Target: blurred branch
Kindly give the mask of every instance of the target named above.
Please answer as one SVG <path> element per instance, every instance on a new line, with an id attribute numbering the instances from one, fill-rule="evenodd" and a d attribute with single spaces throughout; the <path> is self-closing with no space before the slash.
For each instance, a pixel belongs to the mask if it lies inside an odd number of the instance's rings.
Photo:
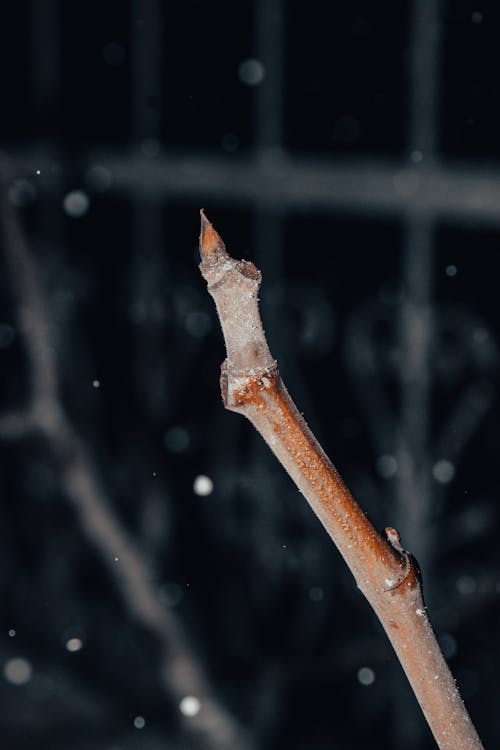
<path id="1" fill-rule="evenodd" d="M 120 589 L 125 604 L 138 623 L 156 636 L 162 648 L 161 671 L 162 681 L 167 694 L 178 706 L 186 696 L 194 696 L 199 703 L 199 711 L 190 716 L 180 715 L 183 729 L 193 746 L 218 750 L 238 748 L 248 749 L 252 746 L 240 727 L 218 702 L 202 672 L 177 622 L 159 601 L 152 573 L 142 552 L 130 537 L 108 503 L 107 494 L 87 449 L 67 417 L 61 404 L 57 357 L 54 350 L 48 305 L 45 298 L 38 268 L 27 246 L 16 215 L 8 200 L 2 200 L 2 223 L 5 254 L 19 303 L 19 320 L 30 369 L 30 400 L 25 410 L 4 416 L 0 421 L 0 439 L 17 441 L 32 431 L 41 434 L 52 449 L 66 496 L 72 501 L 82 530 L 89 541 L 95 546 L 110 575 Z"/>
<path id="2" fill-rule="evenodd" d="M 479 162 L 466 168 L 460 165 L 433 164 L 432 169 L 377 159 L 345 158 L 327 161 L 313 158 L 280 156 L 276 161 L 269 157 L 264 161 L 235 157 L 231 159 L 194 152 L 183 153 L 163 151 L 154 159 L 115 149 L 89 151 L 86 166 L 98 165 L 113 177 L 114 194 L 169 196 L 197 199 L 201 193 L 208 193 L 215 200 L 264 204 L 268 207 L 303 208 L 317 207 L 353 210 L 363 216 L 406 216 L 409 210 L 417 210 L 424 215 L 451 220 L 458 226 L 471 220 L 499 226 L 500 173 L 491 167 L 487 169 Z M 31 171 L 33 164 L 37 164 L 43 173 L 49 175 L 54 165 L 60 166 L 59 157 L 49 143 L 40 142 L 38 149 L 9 150 L 8 154 L 0 150 L 0 173 L 14 176 Z M 47 190 L 54 190 L 54 180 L 47 179 Z"/>
<path id="3" fill-rule="evenodd" d="M 201 211 L 200 269 L 216 305 L 228 353 L 221 372 L 221 391 L 226 408 L 246 416 L 258 430 L 308 501 L 346 561 L 360 589 L 373 607 L 394 648 L 441 750 L 481 750 L 482 745 L 463 703 L 449 669 L 438 645 L 424 606 L 418 567 L 414 559 L 402 548 L 398 532 L 391 528 L 386 529 L 386 540 L 378 534 L 354 499 L 309 429 L 287 392 L 270 351 L 263 330 L 258 307 L 258 294 L 261 278 L 260 272 L 252 263 L 236 260 L 229 256 L 219 235 Z"/>

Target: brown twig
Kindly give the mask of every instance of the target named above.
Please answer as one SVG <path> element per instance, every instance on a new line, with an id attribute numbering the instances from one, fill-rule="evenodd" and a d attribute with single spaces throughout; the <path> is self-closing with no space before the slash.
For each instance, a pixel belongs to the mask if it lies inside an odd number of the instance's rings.
<path id="1" fill-rule="evenodd" d="M 397 530 L 386 528 L 386 539 L 379 535 L 354 499 L 310 430 L 288 394 L 268 347 L 258 310 L 258 292 L 261 280 L 260 273 L 252 263 L 235 260 L 229 256 L 221 239 L 202 211 L 200 241 L 201 271 L 216 305 L 226 345 L 227 357 L 222 367 L 221 388 L 225 407 L 246 416 L 260 433 L 306 498 L 340 551 L 355 578 L 357 585 L 373 607 L 393 646 L 437 742 L 441 750 L 479 750 L 483 747 L 460 696 L 454 680 L 438 645 L 426 612 L 418 568 L 413 558 L 402 548 Z"/>

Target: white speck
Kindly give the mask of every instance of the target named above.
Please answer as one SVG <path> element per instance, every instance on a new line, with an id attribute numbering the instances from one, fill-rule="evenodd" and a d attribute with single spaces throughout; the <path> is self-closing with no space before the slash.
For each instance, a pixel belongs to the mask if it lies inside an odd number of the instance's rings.
<path id="1" fill-rule="evenodd" d="M 438 675 L 434 675 L 434 680 L 437 680 L 438 679 Z"/>
<path id="2" fill-rule="evenodd" d="M 395 580 L 387 578 L 385 579 L 385 583 L 388 588 L 392 588 L 394 586 L 395 582 Z"/>
<path id="3" fill-rule="evenodd" d="M 64 198 L 63 203 L 64 211 L 70 216 L 74 218 L 79 218 L 85 215 L 89 208 L 90 202 L 86 193 L 81 190 L 72 190 Z"/>
<path id="4" fill-rule="evenodd" d="M 206 496 L 210 495 L 213 491 L 214 487 L 213 482 L 209 476 L 203 475 L 198 475 L 195 479 L 193 485 L 193 490 L 196 495 L 201 496 Z"/>
<path id="5" fill-rule="evenodd" d="M 255 86 L 260 84 L 264 80 L 265 74 L 265 68 L 261 61 L 253 58 L 249 58 L 240 63 L 238 67 L 238 76 L 241 82 L 249 86 Z"/>
<path id="6" fill-rule="evenodd" d="M 439 459 L 434 465 L 432 469 L 432 473 L 436 481 L 442 484 L 446 484 L 452 481 L 455 474 L 455 468 L 453 464 L 449 461 L 445 459 Z"/>
<path id="7" fill-rule="evenodd" d="M 384 478 L 389 478 L 394 477 L 398 470 L 398 464 L 394 456 L 389 454 L 383 454 L 377 458 L 376 463 L 376 469 L 379 475 Z"/>
<path id="8" fill-rule="evenodd" d="M 182 427 L 173 427 L 167 431 L 164 437 L 164 444 L 167 450 L 176 453 L 182 453 L 189 447 L 190 439 L 188 431 Z"/>
<path id="9" fill-rule="evenodd" d="M 135 717 L 133 722 L 136 729 L 142 729 L 144 728 L 146 723 L 144 717 L 139 715 Z"/>
<path id="10" fill-rule="evenodd" d="M 36 172 L 37 175 L 40 175 L 41 174 L 41 170 L 39 169 L 37 169 Z"/>
<path id="11" fill-rule="evenodd" d="M 26 659 L 19 657 L 14 657 L 5 662 L 3 671 L 6 681 L 14 685 L 20 686 L 28 683 L 31 678 L 32 672 L 32 668 L 30 664 Z"/>
<path id="12" fill-rule="evenodd" d="M 11 637 L 11 638 L 16 636 L 16 632 L 15 629 L 10 629 L 8 632 L 9 637 Z"/>
<path id="13" fill-rule="evenodd" d="M 423 617 L 425 614 L 425 610 L 420 608 L 417 608 L 416 611 L 417 616 Z"/>
<path id="14" fill-rule="evenodd" d="M 375 672 L 371 668 L 363 667 L 358 670 L 357 675 L 358 680 L 363 686 L 368 686 L 374 683 L 375 679 Z"/>
<path id="15" fill-rule="evenodd" d="M 472 22 L 476 24 L 480 24 L 482 22 L 483 18 L 483 13 L 477 11 L 472 13 L 471 18 Z"/>
<path id="16" fill-rule="evenodd" d="M 201 704 L 199 700 L 194 696 L 185 696 L 181 701 L 179 705 L 179 709 L 184 716 L 190 717 L 194 717 L 200 712 L 201 708 Z"/>
<path id="17" fill-rule="evenodd" d="M 309 589 L 308 595 L 310 600 L 315 603 L 318 603 L 322 601 L 324 597 L 324 592 L 322 588 L 318 586 L 314 586 Z"/>
<path id="18" fill-rule="evenodd" d="M 410 157 L 412 162 L 415 163 L 420 163 L 423 159 L 423 155 L 422 151 L 418 150 L 415 150 L 411 152 Z"/>
<path id="19" fill-rule="evenodd" d="M 267 390 L 271 385 L 271 381 L 268 378 L 264 377 L 262 377 L 261 380 L 262 383 Z"/>
<path id="20" fill-rule="evenodd" d="M 75 652 L 80 651 L 83 645 L 82 641 L 80 638 L 76 637 L 71 637 L 66 643 L 66 649 L 70 652 Z"/>
<path id="21" fill-rule="evenodd" d="M 477 584 L 474 578 L 470 575 L 461 575 L 456 581 L 456 589 L 460 594 L 465 596 L 473 594 L 477 588 Z"/>
<path id="22" fill-rule="evenodd" d="M 448 277 L 452 277 L 456 276 L 457 272 L 457 268 L 455 264 L 451 264 L 447 265 L 445 270 L 446 274 Z"/>
<path id="23" fill-rule="evenodd" d="M 116 562 L 120 561 L 119 560 L 119 559 L 116 555 L 114 558 L 115 563 Z"/>
<path id="24" fill-rule="evenodd" d="M 100 381 L 98 380 L 93 380 L 92 383 L 93 388 L 98 389 L 100 386 Z"/>
<path id="25" fill-rule="evenodd" d="M 104 46 L 102 53 L 105 62 L 112 66 L 119 66 L 123 64 L 125 60 L 125 50 L 123 46 L 115 42 L 110 42 Z"/>

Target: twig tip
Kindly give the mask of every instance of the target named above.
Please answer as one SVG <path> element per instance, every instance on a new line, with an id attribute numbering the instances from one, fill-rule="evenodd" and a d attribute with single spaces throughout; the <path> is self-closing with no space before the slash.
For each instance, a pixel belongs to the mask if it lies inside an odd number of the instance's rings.
<path id="1" fill-rule="evenodd" d="M 204 210 L 200 208 L 200 217 L 201 221 L 199 245 L 200 253 L 202 261 L 215 262 L 221 257 L 227 257 L 227 252 L 224 244 L 221 238 L 205 215 Z"/>

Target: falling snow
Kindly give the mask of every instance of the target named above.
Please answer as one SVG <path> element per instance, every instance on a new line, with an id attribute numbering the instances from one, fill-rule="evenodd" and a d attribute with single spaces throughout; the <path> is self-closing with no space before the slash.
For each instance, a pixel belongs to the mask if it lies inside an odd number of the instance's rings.
<path id="1" fill-rule="evenodd" d="M 189 695 L 184 697 L 179 704 L 179 708 L 182 714 L 187 717 L 194 717 L 200 712 L 201 708 L 201 704 L 198 698 L 194 696 Z"/>
<path id="2" fill-rule="evenodd" d="M 455 468 L 453 464 L 449 461 L 445 459 L 437 460 L 432 469 L 432 474 L 436 481 L 442 484 L 446 484 L 452 481 L 454 477 L 455 473 Z"/>
<path id="3" fill-rule="evenodd" d="M 88 196 L 83 190 L 73 190 L 64 197 L 63 203 L 63 207 L 66 214 L 74 218 L 81 218 L 87 213 L 90 203 Z"/>
<path id="4" fill-rule="evenodd" d="M 360 684 L 364 686 L 369 686 L 374 683 L 376 678 L 375 673 L 371 668 L 367 667 L 363 667 L 358 670 L 357 677 Z"/>
<path id="5" fill-rule="evenodd" d="M 4 34 L 14 101 L 5 103 L 7 206 L 27 226 L 26 242 L 19 243 L 17 280 L 4 237 L 0 353 L 4 361 L 3 416 L 6 463 L 3 566 L 8 592 L 5 612 L 3 744 L 45 749 L 51 728 L 67 725 L 77 739 L 86 733 L 90 717 L 96 748 L 145 750 L 165 737 L 173 747 L 184 746 L 173 729 L 189 724 L 225 734 L 225 716 L 248 717 L 250 683 L 230 693 L 242 668 L 251 667 L 252 685 L 265 685 L 269 706 L 292 693 L 301 716 L 266 711 L 270 722 L 244 722 L 253 746 L 280 733 L 284 747 L 298 743 L 297 726 L 314 726 L 305 747 L 327 747 L 331 724 L 339 746 L 348 746 L 352 728 L 345 719 L 354 687 L 359 728 L 369 748 L 375 726 L 388 736 L 411 724 L 413 705 L 387 710 L 392 697 L 387 680 L 366 664 L 370 651 L 348 608 L 335 601 L 330 540 L 319 537 L 317 520 L 246 424 L 221 409 L 216 370 L 224 348 L 216 317 L 193 263 L 198 218 L 193 201 L 205 206 L 235 257 L 252 257 L 264 269 L 263 312 L 292 391 L 320 414 L 309 414 L 328 438 L 329 422 L 339 427 L 340 464 L 375 520 L 398 524 L 404 505 L 401 482 L 416 468 L 406 463 L 401 436 L 414 418 L 400 398 L 427 383 L 432 396 L 415 416 L 418 469 L 430 462 L 428 496 L 436 496 L 430 555 L 443 558 L 443 600 L 435 615 L 443 655 L 472 666 L 475 641 L 482 643 L 493 621 L 492 594 L 500 604 L 500 578 L 491 563 L 497 524 L 494 447 L 484 450 L 497 422 L 496 385 L 500 331 L 496 314 L 497 228 L 479 226 L 494 215 L 496 168 L 495 108 L 485 106 L 497 80 L 494 66 L 483 65 L 495 52 L 494 23 L 484 6 L 444 9 L 441 38 L 432 40 L 434 23 L 416 25 L 405 10 L 358 7 L 341 14 L 324 3 L 314 8 L 266 8 L 250 36 L 246 8 L 228 4 L 223 12 L 196 2 L 196 12 L 140 1 L 87 14 L 57 13 L 53 2 L 32 18 L 21 12 L 22 44 Z M 338 676 L 326 664 L 308 674 L 308 660 L 268 681 L 286 632 L 296 653 L 309 653 L 321 635 L 324 656 L 341 644 L 353 673 L 348 689 L 320 704 Z M 466 694 L 490 695 L 495 672 L 479 657 L 477 671 L 457 671 Z M 170 674 L 178 721 L 161 711 L 161 653 L 182 657 Z M 409 373 L 404 348 L 422 338 L 433 345 L 430 363 L 416 357 Z M 443 106 L 422 109 L 427 138 L 414 104 L 425 87 Z M 20 424 L 19 436 L 9 436 L 11 414 L 36 420 L 35 431 Z M 424 605 L 416 598 L 409 604 L 415 624 L 427 628 Z M 387 567 L 380 580 L 389 590 L 399 583 Z M 420 441 L 418 422 L 432 426 L 432 440 Z M 479 722 L 487 721 L 486 700 L 476 700 Z M 430 73 L 441 60 L 438 89 Z M 23 243 L 34 262 L 23 263 Z M 112 712 L 100 699 L 112 694 Z M 263 642 L 268 658 L 257 658 Z M 416 65 L 428 53 L 429 66 Z"/>
<path id="6" fill-rule="evenodd" d="M 265 74 L 265 68 L 261 61 L 253 58 L 249 58 L 240 63 L 238 67 L 238 76 L 241 82 L 249 86 L 257 86 L 264 80 Z"/>
<path id="7" fill-rule="evenodd" d="M 196 495 L 204 497 L 210 495 L 213 491 L 214 487 L 213 482 L 209 476 L 203 475 L 198 475 L 195 479 L 193 483 L 193 490 Z"/>
<path id="8" fill-rule="evenodd" d="M 3 671 L 6 681 L 12 684 L 12 685 L 21 686 L 29 682 L 32 675 L 32 668 L 30 662 L 21 657 L 15 657 L 6 661 L 4 665 Z"/>
<path id="9" fill-rule="evenodd" d="M 81 650 L 83 645 L 82 641 L 80 638 L 76 637 L 72 637 L 67 640 L 66 645 L 66 649 L 70 652 L 77 652 Z"/>
<path id="10" fill-rule="evenodd" d="M 446 274 L 448 277 L 452 277 L 456 276 L 457 272 L 457 266 L 453 264 L 448 264 L 450 265 L 447 265 L 445 270 Z"/>

